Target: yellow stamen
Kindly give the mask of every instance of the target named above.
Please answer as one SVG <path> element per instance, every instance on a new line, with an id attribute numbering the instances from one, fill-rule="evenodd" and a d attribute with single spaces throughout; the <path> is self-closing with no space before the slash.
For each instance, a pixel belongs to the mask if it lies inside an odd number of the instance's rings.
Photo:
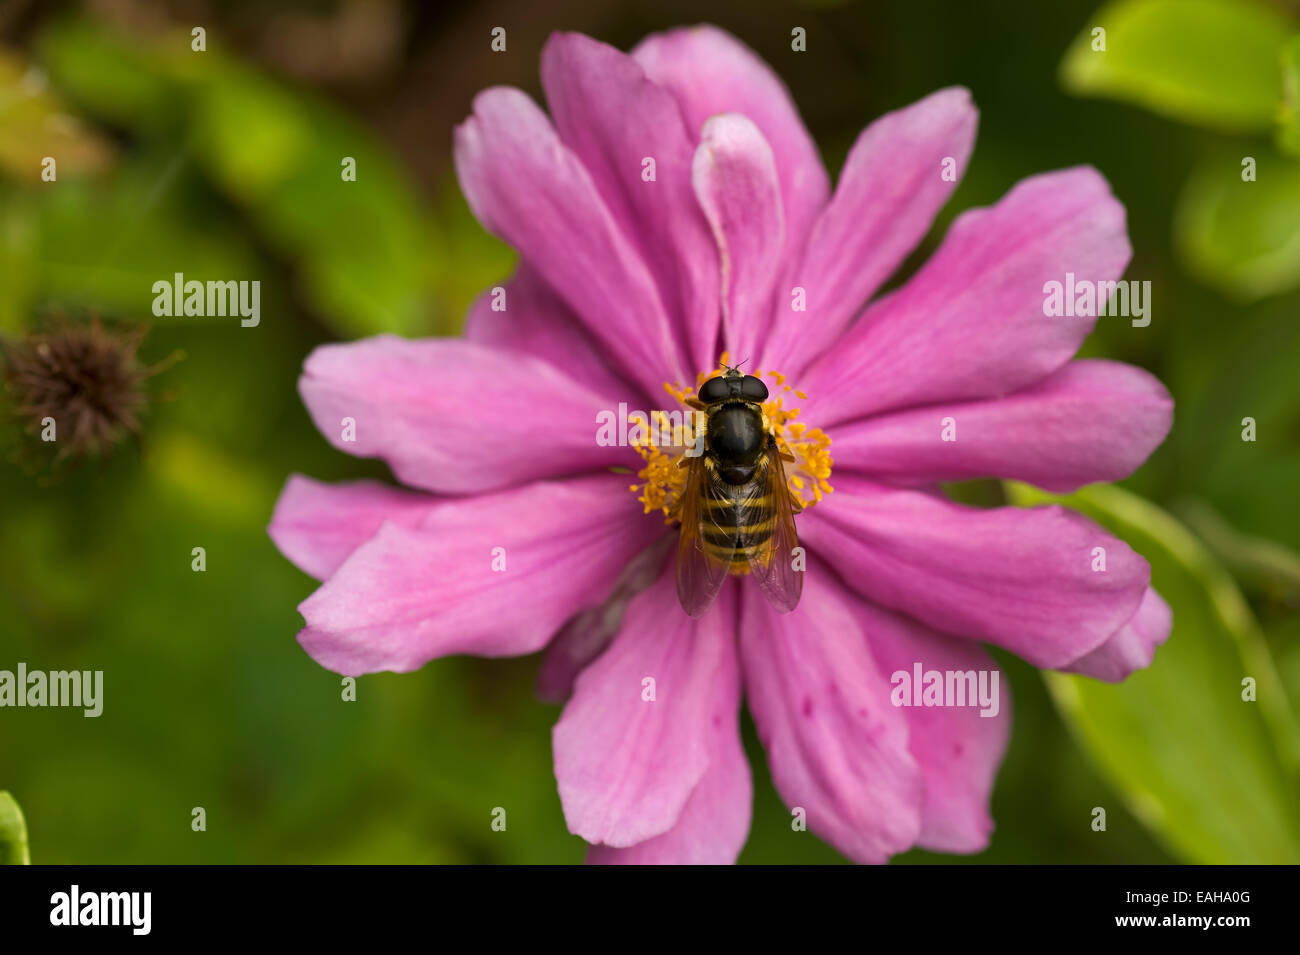
<path id="1" fill-rule="evenodd" d="M 779 451 L 796 460 L 783 462 L 791 495 L 806 508 L 812 507 L 833 490 L 828 480 L 834 462 L 828 450 L 832 440 L 820 428 L 810 428 L 803 422 L 795 420 L 801 411 L 796 407 L 785 407 L 782 396 L 787 392 L 806 400 L 806 394 L 790 387 L 781 373 L 771 370 L 755 373 L 776 382 L 770 393 L 781 389 L 781 394 L 773 394 L 762 405 L 765 429 L 775 436 Z M 676 519 L 688 472 L 683 459 L 686 449 L 693 447 L 696 439 L 693 416 L 686 412 L 683 425 L 671 427 L 672 437 L 671 446 L 662 439 L 656 446 L 648 433 L 634 446 L 646 465 L 636 474 L 641 483 L 630 485 L 647 514 L 660 510 L 669 524 Z M 723 374 L 723 366 L 729 363 L 729 355 L 724 351 L 719 368 L 698 374 L 694 389 L 665 381 L 664 390 L 685 407 L 688 398 L 694 397 L 705 381 Z M 662 434 L 671 421 L 664 412 L 658 409 L 654 413 Z"/>

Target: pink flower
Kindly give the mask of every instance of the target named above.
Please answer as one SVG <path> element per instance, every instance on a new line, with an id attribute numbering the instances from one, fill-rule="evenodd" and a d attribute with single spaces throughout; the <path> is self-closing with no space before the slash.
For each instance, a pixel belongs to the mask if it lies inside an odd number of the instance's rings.
<path id="1" fill-rule="evenodd" d="M 992 717 L 971 706 L 895 706 L 896 672 L 997 670 L 980 641 L 1001 645 L 1035 665 L 1117 681 L 1150 662 L 1172 622 L 1141 557 L 1095 524 L 1061 507 L 973 509 L 942 498 L 937 482 L 988 476 L 1019 479 L 1056 491 L 1127 477 L 1166 436 L 1172 399 L 1151 374 L 1113 361 L 1071 360 L 1095 319 L 1044 315 L 1045 282 L 1118 281 L 1130 257 L 1123 209 L 1097 171 L 1083 166 L 1022 180 L 995 205 L 961 214 L 932 258 L 897 291 L 872 299 L 926 232 L 971 155 L 977 114 L 965 89 L 944 89 L 865 128 L 849 155 L 835 191 L 781 81 L 749 50 L 724 32 L 706 26 L 648 37 L 629 56 L 581 35 L 556 34 L 543 51 L 542 76 L 550 117 L 517 89 L 486 89 L 454 137 L 459 180 L 479 221 L 520 251 L 521 264 L 502 297 L 487 291 L 471 312 L 464 340 L 407 341 L 390 336 L 318 348 L 307 360 L 300 391 L 318 427 L 342 452 L 385 460 L 410 491 L 366 481 L 330 486 L 291 476 L 269 530 L 286 557 L 325 583 L 302 604 L 301 644 L 319 664 L 343 674 L 413 670 L 444 654 L 517 655 L 546 650 L 539 681 L 545 696 L 568 700 L 554 732 L 555 771 L 567 822 L 600 862 L 734 862 L 748 834 L 752 785 L 737 726 L 743 691 L 781 795 L 810 828 L 855 861 L 880 862 L 913 846 L 966 854 L 986 846 L 992 826 L 987 802 L 1011 723 L 1007 700 Z M 696 383 L 725 350 L 754 369 L 780 368 L 804 393 L 797 422 L 780 412 L 810 506 L 796 521 L 809 560 L 801 605 L 780 616 L 743 577 L 727 583 L 712 610 L 696 621 L 676 601 L 667 521 L 677 487 L 660 448 L 603 447 L 594 439 L 599 411 L 663 405 L 663 382 Z"/>

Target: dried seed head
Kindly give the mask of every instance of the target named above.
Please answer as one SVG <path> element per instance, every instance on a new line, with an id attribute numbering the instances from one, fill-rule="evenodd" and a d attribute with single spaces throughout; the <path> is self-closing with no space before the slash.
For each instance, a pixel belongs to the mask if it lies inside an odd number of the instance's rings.
<path id="1" fill-rule="evenodd" d="M 28 422 L 26 430 L 33 435 L 46 433 L 49 418 L 53 420 L 57 453 L 54 460 L 105 457 L 127 436 L 139 437 L 140 417 L 148 403 L 147 379 L 163 367 L 146 367 L 138 360 L 137 351 L 148 330 L 139 325 L 123 331 L 106 329 L 96 316 L 88 324 L 60 321 L 49 330 L 32 334 L 20 341 L 3 343 L 4 377 L 12 413 Z"/>

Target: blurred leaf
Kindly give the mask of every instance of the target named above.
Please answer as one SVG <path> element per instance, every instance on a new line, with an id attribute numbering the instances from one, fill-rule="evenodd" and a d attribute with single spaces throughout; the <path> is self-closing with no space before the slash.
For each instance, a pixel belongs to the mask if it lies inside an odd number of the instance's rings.
<path id="1" fill-rule="evenodd" d="M 1258 591 L 1277 603 L 1300 606 L 1300 556 L 1277 541 L 1240 532 L 1230 524 L 1203 498 L 1189 498 L 1175 504 L 1174 511 L 1200 538 L 1211 552 L 1250 590 Z"/>
<path id="2" fill-rule="evenodd" d="M 39 233 L 37 284 L 32 291 L 38 300 L 106 309 L 129 318 L 162 323 L 230 323 L 229 318 L 203 317 L 156 318 L 152 312 L 154 281 L 171 281 L 175 272 L 185 273 L 188 278 L 249 277 L 255 262 L 230 213 L 212 200 L 183 151 L 137 154 L 101 181 L 67 183 L 41 196 L 41 201 L 28 210 Z"/>
<path id="3" fill-rule="evenodd" d="M 1295 35 L 1287 44 L 1283 52 L 1283 100 L 1280 114 L 1277 141 L 1280 149 L 1292 156 L 1300 158 L 1300 35 Z"/>
<path id="4" fill-rule="evenodd" d="M 1097 12 L 1065 54 L 1059 71 L 1064 88 L 1078 95 L 1105 96 L 1139 105 L 1173 119 L 1235 131 L 1267 129 L 1275 123 L 1282 88 L 1278 68 L 1280 50 L 1293 28 L 1283 17 L 1266 7 L 1246 0 L 1119 0 Z M 1105 28 L 1105 51 L 1093 51 L 1092 29 Z"/>
<path id="5" fill-rule="evenodd" d="M 33 203 L 29 197 L 0 188 L 0 276 L 5 277 L 0 283 L 0 331 L 20 333 L 26 327 L 37 270 L 37 222 L 31 210 Z"/>
<path id="6" fill-rule="evenodd" d="M 20 808 L 9 792 L 0 790 L 0 865 L 31 864 L 26 823 Z"/>
<path id="7" fill-rule="evenodd" d="M 1278 669 L 1289 696 L 1292 707 L 1300 707 L 1300 613 L 1293 612 L 1288 615 L 1272 620 L 1266 629 L 1266 636 L 1276 658 Z"/>
<path id="8" fill-rule="evenodd" d="M 298 262 L 312 307 L 350 335 L 363 335 L 381 331 L 410 334 L 428 331 L 425 308 L 427 262 L 430 254 L 428 227 L 413 187 L 393 160 L 352 122 L 331 109 L 282 90 L 271 81 L 234 64 L 226 64 L 196 93 L 196 157 L 228 194 L 240 202 L 282 253 Z M 356 181 L 342 179 L 344 157 L 355 160 Z"/>
<path id="9" fill-rule="evenodd" d="M 1213 296 L 1188 288 L 1164 307 L 1179 316 L 1178 331 L 1166 341 L 1164 378 L 1177 397 L 1178 424 L 1161 450 L 1169 470 L 1158 491 L 1169 499 L 1193 495 L 1209 501 L 1231 526 L 1242 532 L 1280 542 L 1300 553 L 1300 508 L 1278 504 L 1292 500 L 1300 481 L 1300 389 L 1296 389 L 1296 355 L 1300 353 L 1300 323 L 1295 320 L 1300 297 L 1294 292 L 1247 309 L 1232 309 Z M 1246 416 L 1257 422 L 1256 441 L 1242 440 Z"/>
<path id="10" fill-rule="evenodd" d="M 1300 163 L 1279 156 L 1263 146 L 1250 152 L 1256 163 L 1256 181 L 1242 181 L 1242 156 L 1220 155 L 1200 161 L 1185 183 L 1175 214 L 1173 238 L 1190 271 L 1237 300 L 1251 301 L 1300 286 Z"/>
<path id="11" fill-rule="evenodd" d="M 473 215 L 454 177 L 448 176 L 440 189 L 436 212 L 438 227 L 433 233 L 435 253 L 431 257 L 435 287 L 438 291 L 435 327 L 439 334 L 460 335 L 471 304 L 487 288 L 505 281 L 511 273 L 516 256 L 513 250 L 483 228 Z"/>
<path id="12" fill-rule="evenodd" d="M 429 331 L 430 227 L 413 184 L 380 143 L 347 116 L 323 102 L 211 50 L 200 56 L 189 53 L 188 36 L 129 42 L 79 19 L 49 29 L 40 46 L 57 80 L 72 89 L 80 101 L 106 118 L 146 134 L 165 130 L 194 144 L 189 154 L 217 187 L 244 209 L 275 249 L 298 266 L 300 282 L 313 309 L 349 336 L 383 331 L 410 334 Z M 137 78 L 106 93 L 95 84 L 129 72 Z M 343 180 L 343 159 L 355 159 L 356 181 Z"/>
<path id="13" fill-rule="evenodd" d="M 41 183 L 42 163 L 45 157 L 55 158 L 57 175 L 95 172 L 107 166 L 112 159 L 112 151 L 107 141 L 70 114 L 60 100 L 48 90 L 44 74 L 15 52 L 0 50 L 0 128 L 5 132 L 0 138 L 0 169 L 26 181 Z"/>
<path id="14" fill-rule="evenodd" d="M 189 49 L 189 36 L 175 36 L 166 46 L 160 44 L 148 49 L 112 31 L 103 30 L 93 20 L 73 17 L 61 20 L 41 34 L 36 44 L 41 59 L 58 85 L 82 106 L 102 119 L 127 128 L 151 132 L 171 132 L 183 121 L 185 103 L 173 77 L 185 69 L 185 63 L 200 61 Z"/>
<path id="15" fill-rule="evenodd" d="M 1056 497 L 1023 485 L 1008 484 L 1008 495 L 1021 506 L 1058 500 L 1093 518 L 1130 544 L 1151 563 L 1152 583 L 1174 610 L 1174 630 L 1150 666 L 1116 685 L 1067 674 L 1045 673 L 1045 679 L 1064 719 L 1140 820 L 1179 855 L 1193 863 L 1294 863 L 1300 860 L 1300 813 L 1296 801 L 1296 772 L 1300 762 L 1300 739 L 1277 672 L 1251 613 L 1231 579 L 1186 529 L 1151 503 L 1113 486 L 1092 485 L 1068 497 Z M 1257 702 L 1243 702 L 1241 680 L 1248 675 L 1256 680 Z"/>
<path id="16" fill-rule="evenodd" d="M 266 519 L 265 501 L 273 499 L 277 487 L 246 462 L 223 454 L 220 449 L 201 439 L 184 433 L 168 432 L 157 436 L 150 450 L 150 466 L 162 483 L 190 499 L 195 509 L 233 523 L 244 522 L 259 524 Z"/>

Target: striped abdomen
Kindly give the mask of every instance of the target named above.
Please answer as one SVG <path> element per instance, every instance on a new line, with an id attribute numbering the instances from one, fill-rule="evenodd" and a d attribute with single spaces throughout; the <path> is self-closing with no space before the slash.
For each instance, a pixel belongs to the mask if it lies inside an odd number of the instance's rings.
<path id="1" fill-rule="evenodd" d="M 748 574 L 751 557 L 763 558 L 768 548 L 774 525 L 773 500 L 765 488 L 765 468 L 760 464 L 749 481 L 742 485 L 731 485 L 719 480 L 708 481 L 702 489 L 701 514 L 701 538 L 704 549 L 710 558 L 727 565 L 732 574 Z"/>

